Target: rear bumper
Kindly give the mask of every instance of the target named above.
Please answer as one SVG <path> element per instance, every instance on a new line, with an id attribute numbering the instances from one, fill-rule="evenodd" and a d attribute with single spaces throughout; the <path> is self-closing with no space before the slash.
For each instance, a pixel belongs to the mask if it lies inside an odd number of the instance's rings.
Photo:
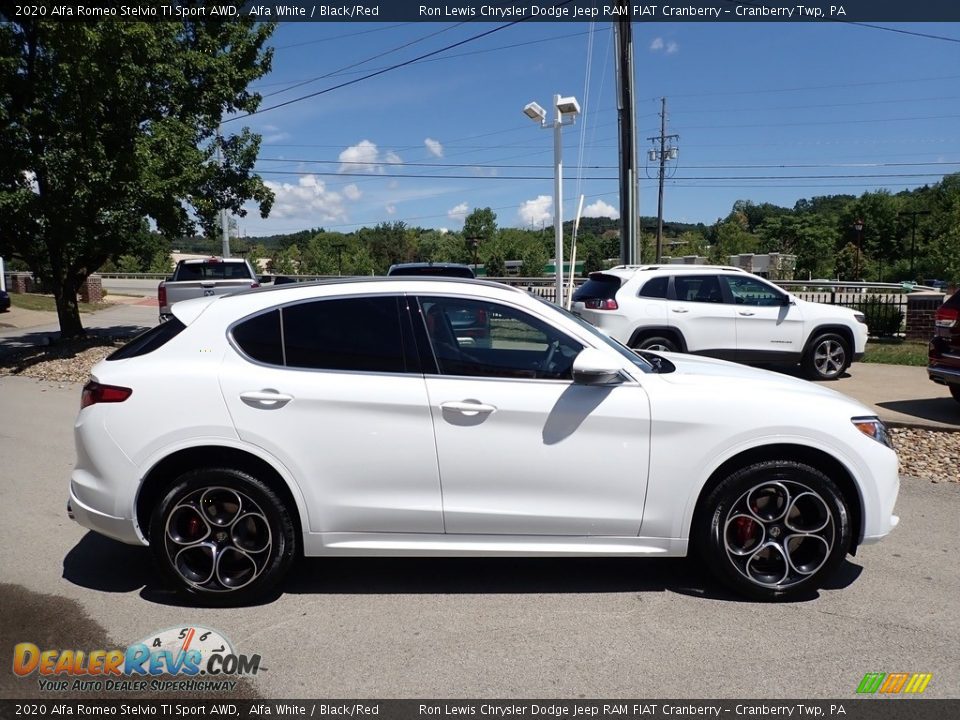
<path id="1" fill-rule="evenodd" d="M 941 385 L 960 385 L 960 368 L 956 368 L 937 365 L 928 366 L 928 375 L 930 380 Z"/>
<path id="2" fill-rule="evenodd" d="M 68 517 L 84 527 L 127 544 L 145 545 L 146 543 L 136 530 L 134 522 L 130 518 L 116 517 L 88 506 L 81 502 L 77 497 L 74 490 L 73 482 L 71 482 L 67 510 Z"/>

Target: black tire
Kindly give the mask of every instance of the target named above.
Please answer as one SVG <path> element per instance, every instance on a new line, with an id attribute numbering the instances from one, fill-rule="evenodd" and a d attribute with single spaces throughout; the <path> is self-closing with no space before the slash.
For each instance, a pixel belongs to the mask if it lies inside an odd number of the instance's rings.
<path id="1" fill-rule="evenodd" d="M 634 344 L 633 349 L 669 352 L 680 352 L 676 344 L 672 339 L 662 336 L 652 336 L 645 338 Z"/>
<path id="2" fill-rule="evenodd" d="M 948 387 L 953 398 L 958 402 L 960 402 L 960 385 L 949 385 Z"/>
<path id="3" fill-rule="evenodd" d="M 802 360 L 802 367 L 807 376 L 813 380 L 835 380 L 848 368 L 851 362 L 851 353 L 848 341 L 841 336 L 833 333 L 825 333 L 816 337 L 810 344 Z"/>
<path id="4" fill-rule="evenodd" d="M 219 606 L 249 604 L 278 585 L 296 555 L 298 542 L 294 520 L 282 499 L 266 484 L 245 472 L 230 468 L 206 468 L 191 471 L 180 476 L 151 514 L 150 547 L 156 563 L 173 586 L 193 602 Z"/>
<path id="5" fill-rule="evenodd" d="M 696 528 L 698 549 L 712 572 L 725 584 L 740 594 L 759 600 L 780 600 L 808 592 L 820 586 L 821 581 L 836 570 L 851 547 L 850 513 L 845 500 L 835 484 L 819 470 L 798 462 L 780 460 L 757 463 L 736 471 L 720 483 L 705 500 L 703 527 Z"/>

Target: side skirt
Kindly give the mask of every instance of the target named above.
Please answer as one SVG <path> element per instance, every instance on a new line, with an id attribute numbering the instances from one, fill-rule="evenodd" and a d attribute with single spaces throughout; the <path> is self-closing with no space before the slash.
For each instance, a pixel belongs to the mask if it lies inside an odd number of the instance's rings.
<path id="1" fill-rule="evenodd" d="M 406 557 L 427 556 L 484 557 L 507 556 L 536 557 L 561 556 L 644 556 L 682 557 L 687 554 L 688 539 L 683 538 L 608 537 L 588 536 L 521 536 L 336 532 L 332 533 L 303 533 L 304 556 L 391 556 Z"/>

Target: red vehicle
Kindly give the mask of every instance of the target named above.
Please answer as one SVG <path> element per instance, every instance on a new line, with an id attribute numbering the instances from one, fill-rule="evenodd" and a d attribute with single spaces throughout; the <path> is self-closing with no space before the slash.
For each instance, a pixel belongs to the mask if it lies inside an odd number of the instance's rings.
<path id="1" fill-rule="evenodd" d="M 935 317 L 935 335 L 929 345 L 928 373 L 931 381 L 947 386 L 955 400 L 960 401 L 960 292 L 955 292 L 937 311 Z"/>

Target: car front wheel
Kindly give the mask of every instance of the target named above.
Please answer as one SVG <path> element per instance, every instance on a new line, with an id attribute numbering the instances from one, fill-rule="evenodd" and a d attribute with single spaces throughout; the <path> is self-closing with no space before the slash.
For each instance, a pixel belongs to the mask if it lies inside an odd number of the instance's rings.
<path id="1" fill-rule="evenodd" d="M 706 499 L 706 528 L 700 528 L 700 550 L 712 571 L 727 585 L 741 594 L 760 600 L 783 599 L 815 589 L 842 561 L 851 544 L 850 514 L 846 502 L 833 481 L 813 467 L 792 461 L 781 460 L 757 463 L 737 471 L 721 482 Z"/>
<path id="2" fill-rule="evenodd" d="M 156 508 L 151 518 L 150 547 L 156 562 L 178 591 L 201 603 L 215 605 L 232 605 L 250 602 L 276 586 L 288 569 L 295 554 L 297 540 L 293 521 L 284 503 L 268 485 L 245 472 L 228 468 L 194 470 L 181 476 Z"/>
<path id="3" fill-rule="evenodd" d="M 960 385 L 949 385 L 949 389 L 952 396 L 957 402 L 960 402 Z"/>
<path id="4" fill-rule="evenodd" d="M 803 368 L 808 376 L 814 380 L 833 380 L 838 378 L 850 364 L 850 351 L 847 341 L 837 334 L 830 333 L 817 336 L 808 349 L 803 359 Z"/>

